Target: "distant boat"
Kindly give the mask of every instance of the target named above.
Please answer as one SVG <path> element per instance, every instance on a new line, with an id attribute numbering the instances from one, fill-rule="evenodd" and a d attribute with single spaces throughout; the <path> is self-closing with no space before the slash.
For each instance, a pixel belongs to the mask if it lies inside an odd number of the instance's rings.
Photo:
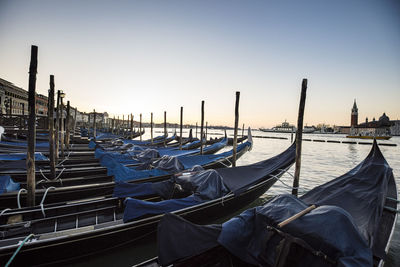
<path id="1" fill-rule="evenodd" d="M 296 132 L 296 127 L 294 125 L 290 125 L 286 120 L 280 125 L 278 125 L 270 129 L 261 128 L 258 130 L 265 132 L 270 132 L 285 133 L 289 133 Z"/>
<path id="2" fill-rule="evenodd" d="M 297 129 L 294 125 L 292 125 L 285 121 L 280 125 L 278 125 L 270 129 L 261 128 L 258 130 L 265 132 L 287 133 L 295 133 Z M 315 127 L 311 126 L 305 126 L 303 129 L 303 133 L 312 133 L 316 130 Z"/>

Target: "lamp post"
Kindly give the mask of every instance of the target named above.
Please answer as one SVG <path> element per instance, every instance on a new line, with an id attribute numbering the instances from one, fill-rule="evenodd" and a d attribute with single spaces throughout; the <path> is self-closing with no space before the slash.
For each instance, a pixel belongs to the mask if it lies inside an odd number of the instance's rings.
<path id="1" fill-rule="evenodd" d="M 65 93 L 61 90 L 60 91 L 60 103 L 61 107 L 60 120 L 61 128 L 60 126 L 61 132 L 61 138 L 60 142 L 61 146 L 61 156 L 64 157 L 64 140 L 65 136 L 64 129 L 64 125 L 63 112 L 64 114 L 63 98 L 65 97 Z"/>

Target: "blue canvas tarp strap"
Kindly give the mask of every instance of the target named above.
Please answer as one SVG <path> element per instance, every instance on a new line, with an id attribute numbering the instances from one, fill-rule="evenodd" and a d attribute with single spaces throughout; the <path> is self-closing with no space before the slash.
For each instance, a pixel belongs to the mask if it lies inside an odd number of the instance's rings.
<path id="1" fill-rule="evenodd" d="M 5 160 L 3 161 L 12 160 L 26 160 L 27 153 L 11 153 L 7 154 L 0 154 L 0 160 Z M 40 152 L 35 152 L 35 160 L 38 161 L 45 161 L 50 160 Z"/>
<path id="2" fill-rule="evenodd" d="M 118 183 L 117 181 L 114 187 L 113 197 L 125 198 L 126 197 L 134 197 L 157 194 L 156 193 L 153 189 L 152 183 L 141 183 L 133 184 L 119 181 Z"/>
<path id="3" fill-rule="evenodd" d="M 158 202 L 152 202 L 135 199 L 129 198 L 125 200 L 125 208 L 124 212 L 123 221 L 126 222 L 131 221 L 143 216 L 148 215 L 162 214 L 189 207 L 202 203 L 198 201 L 192 196 L 187 197 L 179 199 L 171 199 Z"/>

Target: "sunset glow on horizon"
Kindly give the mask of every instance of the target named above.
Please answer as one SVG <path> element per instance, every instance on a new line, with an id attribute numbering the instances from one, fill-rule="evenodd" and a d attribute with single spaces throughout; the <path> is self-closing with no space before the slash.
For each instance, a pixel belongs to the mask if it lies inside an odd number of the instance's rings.
<path id="1" fill-rule="evenodd" d="M 292 124 L 296 124 L 302 78 L 309 79 L 304 121 L 305 126 L 323 123 L 333 125 L 349 125 L 353 100 L 357 101 L 360 120 L 378 118 L 385 112 L 392 120 L 400 118 L 400 5 L 398 1 L 286 1 L 184 1 L 52 1 L 48 0 L 30 1 L 4 1 L 0 2 L 0 34 L 1 38 L 0 61 L 0 77 L 27 90 L 30 46 L 37 45 L 39 49 L 37 83 L 37 92 L 46 95 L 49 87 L 49 76 L 54 73 L 56 88 L 64 91 L 68 100 L 81 111 L 109 112 L 110 117 L 134 114 L 136 121 L 143 113 L 143 121 L 149 122 L 152 111 L 156 123 L 162 122 L 166 110 L 168 122 L 179 123 L 180 107 L 184 106 L 184 124 L 194 124 L 200 121 L 201 100 L 205 100 L 205 120 L 210 125 L 234 126 L 235 91 L 240 91 L 240 123 L 254 128 L 275 126 L 286 120 Z"/>

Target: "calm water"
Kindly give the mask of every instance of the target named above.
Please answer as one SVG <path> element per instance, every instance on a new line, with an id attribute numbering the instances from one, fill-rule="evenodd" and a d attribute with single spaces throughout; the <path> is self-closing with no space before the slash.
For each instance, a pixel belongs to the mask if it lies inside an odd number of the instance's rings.
<path id="1" fill-rule="evenodd" d="M 311 142 L 304 141 L 303 144 L 301 174 L 300 177 L 300 188 L 299 193 L 303 193 L 315 187 L 339 176 L 345 173 L 364 159 L 370 150 L 371 145 Z M 72 266 L 130 266 L 145 259 L 155 255 L 156 247 L 150 239 L 145 247 L 139 251 L 129 247 L 97 255 L 74 264 Z M 290 134 L 265 133 L 258 131 L 253 131 L 253 135 L 262 136 L 274 136 L 287 137 L 289 140 L 273 139 L 254 138 L 254 143 L 253 150 L 245 155 L 238 161 L 238 165 L 245 165 L 269 158 L 285 150 L 290 144 Z M 394 174 L 398 188 L 400 188 L 400 137 L 393 137 L 387 141 L 378 141 L 378 143 L 396 143 L 397 147 L 385 146 L 380 146 L 381 150 L 389 164 L 393 169 Z M 385 266 L 400 266 L 400 220 L 398 220 L 396 229 L 392 240 L 387 262 Z M 291 193 L 291 189 L 278 181 L 263 197 L 256 201 L 254 205 L 262 204 L 270 197 L 278 194 L 287 193 Z M 302 136 L 305 138 L 324 140 L 346 140 L 345 136 L 341 135 L 326 135 L 310 134 Z M 292 177 L 286 173 L 280 180 L 288 185 L 292 185 Z M 221 131 L 209 130 L 209 136 L 215 136 L 220 137 Z M 150 138 L 149 130 L 143 138 Z M 189 130 L 184 130 L 184 136 L 187 136 Z M 294 172 L 294 167 L 289 170 L 292 175 Z M 229 130 L 228 135 L 233 133 Z M 160 135 L 158 133 L 153 136 Z"/>

